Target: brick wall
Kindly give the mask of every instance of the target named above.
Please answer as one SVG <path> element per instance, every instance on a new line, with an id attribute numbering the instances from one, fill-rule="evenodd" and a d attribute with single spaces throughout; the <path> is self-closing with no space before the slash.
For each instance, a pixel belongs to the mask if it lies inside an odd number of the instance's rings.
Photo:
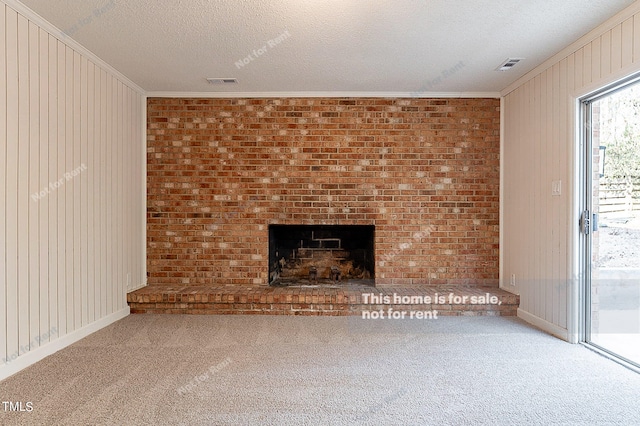
<path id="1" fill-rule="evenodd" d="M 203 99 L 149 98 L 148 105 L 148 267 L 150 284 L 202 285 L 207 283 L 248 285 L 268 283 L 268 224 L 375 224 L 376 284 L 497 284 L 499 248 L 499 99 L 393 99 L 365 98 Z"/>

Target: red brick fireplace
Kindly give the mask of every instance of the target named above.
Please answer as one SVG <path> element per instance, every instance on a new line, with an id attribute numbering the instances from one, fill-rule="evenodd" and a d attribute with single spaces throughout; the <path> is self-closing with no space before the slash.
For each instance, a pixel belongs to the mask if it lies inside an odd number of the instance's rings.
<path id="1" fill-rule="evenodd" d="M 499 161 L 499 99 L 390 99 L 368 98 L 204 99 L 152 98 L 148 99 L 148 283 L 182 287 L 215 285 L 268 286 L 270 278 L 269 225 L 375 225 L 375 286 L 465 285 L 497 286 L 498 275 Z"/>

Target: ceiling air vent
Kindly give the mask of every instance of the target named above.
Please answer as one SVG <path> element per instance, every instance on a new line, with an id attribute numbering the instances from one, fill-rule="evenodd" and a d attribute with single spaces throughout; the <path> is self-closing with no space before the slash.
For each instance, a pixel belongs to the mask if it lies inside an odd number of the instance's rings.
<path id="1" fill-rule="evenodd" d="M 515 66 L 517 64 L 525 58 L 510 58 L 505 61 L 497 68 L 496 67 L 496 71 L 505 71 L 509 70 Z"/>
<path id="2" fill-rule="evenodd" d="M 217 85 L 222 84 L 237 84 L 238 80 L 235 78 L 207 78 L 208 83 L 211 84 Z"/>

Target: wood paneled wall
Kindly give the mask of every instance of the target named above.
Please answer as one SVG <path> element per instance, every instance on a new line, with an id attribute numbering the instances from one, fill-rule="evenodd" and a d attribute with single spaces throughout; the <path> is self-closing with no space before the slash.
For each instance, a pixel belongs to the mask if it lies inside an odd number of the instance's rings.
<path id="1" fill-rule="evenodd" d="M 93 58 L 62 42 L 44 28 L 5 4 L 0 3 L 0 210 L 0 379 L 24 355 L 114 314 L 128 311 L 125 292 L 145 284 L 144 237 L 144 93 L 129 85 Z"/>
<path id="2" fill-rule="evenodd" d="M 578 115 L 577 106 L 580 97 L 638 71 L 640 67 L 640 6 L 634 4 L 504 91 L 503 145 L 502 171 L 503 189 L 502 196 L 503 218 L 501 225 L 502 241 L 502 287 L 521 294 L 520 315 L 553 333 L 569 340 L 575 334 L 578 312 L 578 297 L 581 272 L 577 266 L 579 253 L 577 249 L 579 208 L 578 195 L 580 181 L 578 157 L 581 151 L 577 126 Z M 552 197 L 552 181 L 562 181 L 562 195 Z M 513 274 L 516 279 L 516 287 L 509 286 Z"/>

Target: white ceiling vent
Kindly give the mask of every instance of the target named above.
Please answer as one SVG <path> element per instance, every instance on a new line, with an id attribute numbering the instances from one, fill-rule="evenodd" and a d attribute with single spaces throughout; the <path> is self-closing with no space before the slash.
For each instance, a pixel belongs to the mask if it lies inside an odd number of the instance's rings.
<path id="1" fill-rule="evenodd" d="M 237 84 L 238 80 L 235 78 L 207 78 L 208 83 L 211 84 L 217 85 L 222 84 Z"/>
<path id="2" fill-rule="evenodd" d="M 497 69 L 496 67 L 496 71 L 505 71 L 509 70 L 515 66 L 517 64 L 525 58 L 509 58 L 503 62 Z"/>

